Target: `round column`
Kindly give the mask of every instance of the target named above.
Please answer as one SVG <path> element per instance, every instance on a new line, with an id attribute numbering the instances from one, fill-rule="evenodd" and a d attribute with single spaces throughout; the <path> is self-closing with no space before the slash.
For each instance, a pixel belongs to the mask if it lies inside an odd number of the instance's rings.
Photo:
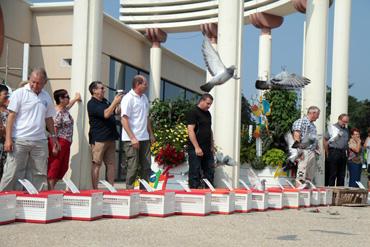
<path id="1" fill-rule="evenodd" d="M 209 39 L 213 47 L 217 50 L 217 35 L 218 27 L 216 23 L 208 23 L 206 24 L 202 24 L 200 27 L 203 34 L 204 35 Z M 216 123 L 214 120 L 216 116 L 216 113 L 214 103 L 210 108 L 209 110 L 211 114 L 213 120 L 212 123 L 212 129 L 215 130 Z M 212 79 L 212 75 L 210 74 L 208 70 L 207 69 L 206 80 L 207 82 L 211 80 Z M 211 90 L 210 93 L 213 96 L 214 100 L 217 96 L 216 95 L 216 90 Z"/>
<path id="2" fill-rule="evenodd" d="M 319 119 L 315 123 L 319 137 L 320 149 L 321 153 L 316 176 L 314 181 L 319 185 L 324 185 L 324 159 L 322 143 L 322 139 L 325 129 L 326 109 L 325 111 L 326 103 L 326 73 L 327 51 L 327 38 L 328 12 L 329 0 L 307 0 L 306 19 L 306 26 L 304 66 L 304 76 L 310 79 L 311 83 L 304 88 L 304 93 L 302 109 L 305 113 L 310 105 L 314 105 L 320 108 L 321 111 Z"/>
<path id="3" fill-rule="evenodd" d="M 160 29 L 156 28 L 147 29 L 145 34 L 148 40 L 152 42 L 152 46 L 150 50 L 150 71 L 149 94 L 149 99 L 152 103 L 156 98 L 160 99 L 161 93 L 161 73 L 162 55 L 162 51 L 160 45 L 161 42 L 165 42 L 167 37 L 166 33 Z"/>
<path id="4" fill-rule="evenodd" d="M 241 79 L 237 80 L 233 78 L 224 84 L 214 88 L 217 97 L 214 99 L 215 115 L 215 119 L 216 125 L 214 131 L 215 144 L 220 148 L 223 153 L 230 156 L 236 161 L 237 165 L 232 167 L 226 166 L 216 170 L 215 179 L 215 186 L 224 187 L 221 178 L 224 178 L 232 182 L 233 186 L 238 186 L 240 162 L 240 122 L 241 100 L 241 87 L 240 83 Z M 221 58 L 226 67 L 233 65 L 237 66 L 237 76 L 240 77 L 241 73 L 241 60 L 242 48 L 243 26 L 242 18 L 244 1 L 238 0 L 231 1 L 229 0 L 219 0 L 218 27 L 218 51 Z"/>
<path id="5" fill-rule="evenodd" d="M 91 96 L 88 89 L 89 84 L 94 80 L 101 80 L 102 35 L 103 17 L 103 7 L 102 0 L 91 1 L 87 0 L 74 0 L 73 19 L 72 67 L 71 78 L 71 90 L 70 94 L 73 95 L 76 91 L 81 93 L 82 103 L 77 105 L 71 109 L 71 114 L 75 120 L 74 129 L 73 142 L 71 148 L 70 172 L 65 176 L 70 176 L 76 185 L 81 189 L 87 189 L 91 188 L 91 155 L 88 137 L 89 125 L 87 111 L 87 103 Z"/>
<path id="6" fill-rule="evenodd" d="M 341 0 L 335 2 L 334 17 L 333 49 L 332 70 L 331 106 L 330 123 L 336 123 L 339 115 L 348 112 L 348 94 L 349 54 L 350 36 L 351 14 L 351 0 Z"/>
<path id="7" fill-rule="evenodd" d="M 257 13 L 250 15 L 250 20 L 253 25 L 258 28 L 261 29 L 261 33 L 259 37 L 259 49 L 258 72 L 258 78 L 261 80 L 269 80 L 271 73 L 271 46 L 272 44 L 271 29 L 279 27 L 283 22 L 283 17 L 273 15 L 265 13 Z M 256 153 L 257 157 L 261 157 L 263 152 L 262 147 L 262 142 L 261 138 L 256 138 Z M 258 90 L 259 97 L 263 96 L 264 90 Z"/>

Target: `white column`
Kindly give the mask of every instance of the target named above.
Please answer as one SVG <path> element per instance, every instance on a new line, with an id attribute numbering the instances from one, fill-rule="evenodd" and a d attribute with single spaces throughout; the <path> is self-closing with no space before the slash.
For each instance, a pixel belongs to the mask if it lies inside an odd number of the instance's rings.
<path id="1" fill-rule="evenodd" d="M 259 37 L 259 50 L 258 71 L 258 79 L 263 80 L 267 80 L 270 78 L 271 70 L 271 29 L 267 28 L 261 28 L 261 33 Z M 262 147 L 262 142 L 261 138 L 257 138 L 256 142 L 257 156 L 261 158 L 263 152 Z M 262 90 L 258 90 L 258 95 L 259 97 L 263 96 L 264 91 Z"/>
<path id="2" fill-rule="evenodd" d="M 340 114 L 348 112 L 348 89 L 349 57 L 350 34 L 351 16 L 351 0 L 341 0 L 335 2 L 334 22 L 333 45 L 332 77 L 331 104 L 331 109 L 330 122 L 333 123 L 337 122 L 337 119 Z"/>
<path id="3" fill-rule="evenodd" d="M 87 103 L 91 96 L 88 90 L 89 84 L 95 80 L 101 80 L 101 66 L 102 44 L 103 8 L 102 0 L 88 1 L 90 0 L 74 0 L 73 25 L 72 63 L 71 88 L 71 96 L 76 92 L 81 92 L 82 103 L 75 106 L 71 109 L 71 113 L 75 121 L 74 126 L 74 131 L 73 142 L 71 148 L 71 159 L 69 175 L 79 188 L 84 189 L 91 188 L 91 154 L 88 139 L 88 135 L 89 127 L 87 111 Z"/>
<path id="4" fill-rule="evenodd" d="M 23 81 L 27 81 L 28 79 L 29 60 L 29 55 L 30 47 L 29 43 L 24 43 L 23 54 L 23 58 L 22 75 L 22 79 Z"/>
<path id="5" fill-rule="evenodd" d="M 149 92 L 149 96 L 150 102 L 153 102 L 156 98 L 160 99 L 161 95 L 161 87 L 160 89 L 161 81 L 161 67 L 162 55 L 162 51 L 159 45 L 153 45 L 151 49 L 150 50 L 150 75 Z"/>
<path id="6" fill-rule="evenodd" d="M 214 103 L 216 112 L 215 119 L 216 125 L 214 131 L 216 145 L 221 148 L 222 152 L 236 160 L 238 166 L 230 167 L 224 167 L 217 169 L 216 173 L 215 182 L 217 186 L 224 187 L 220 182 L 221 177 L 232 181 L 234 187 L 238 184 L 240 161 L 240 117 L 241 93 L 240 80 L 231 79 L 223 85 L 215 87 L 217 98 L 214 99 Z M 238 70 L 238 76 L 240 76 L 241 62 L 243 25 L 242 24 L 242 9 L 244 1 L 238 0 L 231 1 L 227 0 L 219 0 L 218 28 L 218 51 L 222 60 L 226 66 L 236 65 Z"/>
<path id="7" fill-rule="evenodd" d="M 304 75 L 312 81 L 304 90 L 303 108 L 305 112 L 309 106 L 314 105 L 320 108 L 321 112 L 319 119 L 315 123 L 320 141 L 319 140 L 321 152 L 323 155 L 322 140 L 323 134 L 325 130 L 325 125 L 326 113 L 325 109 L 326 103 L 326 73 L 327 51 L 327 36 L 329 0 L 307 0 L 306 23 L 306 40 L 305 44 Z M 322 154 L 318 163 L 318 171 L 315 180 L 318 185 L 324 185 L 324 157 Z"/>
<path id="8" fill-rule="evenodd" d="M 210 114 L 211 112 L 212 120 L 212 129 L 215 130 L 216 126 L 216 120 L 215 122 L 216 117 L 216 113 L 215 104 L 212 104 L 209 110 Z M 207 69 L 206 78 L 206 80 L 207 82 L 211 80 L 213 77 Z M 210 93 L 215 100 L 217 98 L 216 94 L 216 90 L 211 90 Z M 217 43 L 215 43 L 211 41 L 212 46 L 217 50 Z"/>
<path id="9" fill-rule="evenodd" d="M 259 50 L 258 71 L 258 78 L 262 80 L 267 80 L 270 78 L 271 70 L 271 29 L 263 28 L 259 37 Z M 263 92 L 263 90 L 259 90 L 259 94 Z"/>

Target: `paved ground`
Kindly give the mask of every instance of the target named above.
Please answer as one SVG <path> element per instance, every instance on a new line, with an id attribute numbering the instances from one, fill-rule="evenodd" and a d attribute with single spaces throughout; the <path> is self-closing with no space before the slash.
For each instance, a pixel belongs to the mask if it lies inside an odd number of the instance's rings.
<path id="1" fill-rule="evenodd" d="M 0 247 L 14 246 L 110 246 L 220 246 L 316 246 L 369 246 L 370 214 L 370 207 L 353 208 L 345 207 L 319 207 L 320 212 L 316 213 L 309 209 L 259 212 L 244 214 L 237 214 L 225 216 L 221 215 L 212 215 L 205 217 L 177 216 L 165 218 L 143 217 L 129 220 L 105 219 L 92 222 L 65 221 L 44 225 L 25 223 L 16 223 L 0 227 Z"/>

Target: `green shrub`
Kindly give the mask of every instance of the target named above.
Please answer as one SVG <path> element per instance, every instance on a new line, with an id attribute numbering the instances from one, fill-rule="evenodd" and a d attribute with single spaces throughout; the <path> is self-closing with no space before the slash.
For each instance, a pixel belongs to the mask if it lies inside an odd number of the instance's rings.
<path id="1" fill-rule="evenodd" d="M 262 156 L 262 161 L 267 165 L 273 167 L 277 167 L 278 165 L 282 165 L 285 161 L 287 157 L 286 156 L 285 152 L 283 150 L 275 148 L 273 148 L 269 150 Z"/>

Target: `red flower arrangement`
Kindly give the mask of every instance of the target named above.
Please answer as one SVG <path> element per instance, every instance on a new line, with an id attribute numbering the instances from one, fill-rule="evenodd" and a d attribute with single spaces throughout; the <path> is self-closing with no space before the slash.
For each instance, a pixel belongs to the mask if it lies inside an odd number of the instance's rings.
<path id="1" fill-rule="evenodd" d="M 174 147 L 169 144 L 168 144 L 165 146 L 160 148 L 160 149 L 158 153 L 155 158 L 155 161 L 160 165 L 171 167 L 177 166 L 178 165 L 185 161 L 185 155 L 184 151 L 181 150 L 179 151 Z"/>

